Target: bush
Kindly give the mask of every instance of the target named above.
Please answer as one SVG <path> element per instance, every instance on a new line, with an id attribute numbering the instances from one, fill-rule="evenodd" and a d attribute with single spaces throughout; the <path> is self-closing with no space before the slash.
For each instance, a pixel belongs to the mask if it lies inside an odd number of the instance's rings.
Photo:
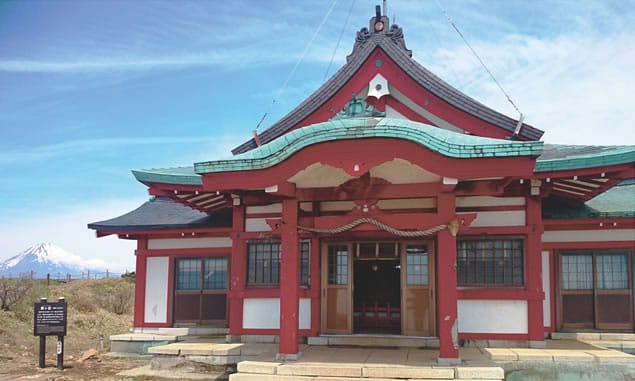
<path id="1" fill-rule="evenodd" d="M 30 292 L 33 288 L 34 283 L 32 279 L 24 278 L 10 279 L 0 278 L 0 310 L 9 311 L 12 306 L 17 303 Z"/>

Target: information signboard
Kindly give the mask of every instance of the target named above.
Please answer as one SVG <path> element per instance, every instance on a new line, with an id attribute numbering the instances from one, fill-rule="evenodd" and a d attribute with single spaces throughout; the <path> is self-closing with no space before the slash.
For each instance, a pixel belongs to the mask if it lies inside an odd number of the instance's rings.
<path id="1" fill-rule="evenodd" d="M 35 303 L 34 308 L 34 336 L 65 336 L 67 332 L 67 304 L 63 301 L 53 303 L 43 302 Z"/>

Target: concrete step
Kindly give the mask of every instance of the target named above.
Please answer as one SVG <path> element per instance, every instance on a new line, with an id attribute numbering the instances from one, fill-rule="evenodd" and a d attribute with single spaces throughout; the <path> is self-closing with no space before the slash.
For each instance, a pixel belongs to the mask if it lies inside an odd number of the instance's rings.
<path id="1" fill-rule="evenodd" d="M 553 332 L 550 337 L 555 340 L 567 340 L 600 341 L 635 341 L 635 333 L 619 333 L 597 332 Z"/>
<path id="2" fill-rule="evenodd" d="M 366 335 L 361 334 L 357 335 L 323 335 L 315 337 L 309 337 L 306 343 L 310 345 L 333 346 L 357 346 L 370 348 L 375 347 L 389 347 L 412 348 L 439 348 L 439 339 L 435 337 L 420 337 L 381 335 Z"/>
<path id="3" fill-rule="evenodd" d="M 480 380 L 501 381 L 504 377 L 504 372 L 502 368 L 495 366 L 462 366 L 452 367 L 430 366 L 404 366 L 398 365 L 392 366 L 373 364 L 337 363 L 286 363 L 245 361 L 238 364 L 238 373 L 230 375 L 230 381 L 281 381 L 285 380 L 306 381 L 343 381 L 395 380 L 413 379 L 422 380 L 471 380 L 476 379 Z"/>
<path id="4" fill-rule="evenodd" d="M 237 343 L 211 342 L 206 339 L 184 342 L 178 342 L 149 348 L 148 352 L 153 355 L 152 363 L 154 368 L 161 369 L 164 364 L 169 367 L 173 364 L 186 363 L 198 363 L 216 366 L 232 366 L 244 360 L 252 360 L 260 358 L 273 358 L 277 350 L 277 345 L 267 344 L 249 344 Z"/>
<path id="5" fill-rule="evenodd" d="M 176 342 L 180 336 L 173 335 L 153 333 L 155 334 L 147 333 L 129 333 L 110 336 L 111 346 L 110 351 L 118 353 L 141 354 L 149 354 L 148 349 L 158 345 L 164 345 Z"/>

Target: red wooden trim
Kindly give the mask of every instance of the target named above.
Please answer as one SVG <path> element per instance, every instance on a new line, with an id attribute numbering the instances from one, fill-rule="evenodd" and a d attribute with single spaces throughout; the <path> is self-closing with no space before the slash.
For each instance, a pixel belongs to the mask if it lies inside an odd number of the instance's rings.
<path id="1" fill-rule="evenodd" d="M 440 343 L 439 358 L 448 359 L 455 359 L 459 358 L 459 350 L 454 341 L 453 334 L 453 328 L 458 322 L 458 301 L 456 265 L 457 257 L 456 237 L 451 235 L 448 229 L 440 231 L 437 235 L 436 272 L 437 292 L 437 298 L 436 302 L 437 306 L 437 332 Z M 450 193 L 443 193 L 438 195 L 438 208 L 439 218 L 449 221 L 455 215 L 456 201 L 455 196 Z"/>
<path id="2" fill-rule="evenodd" d="M 529 334 L 518 334 L 504 333 L 506 334 L 498 333 L 480 333 L 458 332 L 459 339 L 466 340 L 529 340 Z"/>
<path id="3" fill-rule="evenodd" d="M 150 257 L 159 256 L 169 256 L 174 257 L 195 256 L 208 257 L 221 256 L 229 256 L 232 250 L 232 247 L 226 247 L 222 248 L 200 248 L 178 249 L 152 249 L 138 250 L 142 255 Z"/>
<path id="4" fill-rule="evenodd" d="M 146 273 L 147 269 L 146 262 L 146 258 L 142 253 L 147 247 L 147 240 L 139 240 L 137 243 L 135 277 L 135 299 L 133 325 L 136 327 L 140 327 L 144 326 L 145 297 L 146 279 Z"/>
<path id="5" fill-rule="evenodd" d="M 166 321 L 171 327 L 174 323 L 173 318 L 174 318 L 173 314 L 174 290 L 174 281 L 175 275 L 174 277 L 175 260 L 174 256 L 168 256 L 168 282 L 167 286 L 168 288 L 166 304 Z"/>
<path id="6" fill-rule="evenodd" d="M 477 212 L 482 211 L 486 212 L 501 211 L 525 211 L 525 205 L 507 205 L 505 206 L 493 206 L 471 207 L 457 207 L 457 212 Z"/>
<path id="7" fill-rule="evenodd" d="M 461 300 L 538 300 L 542 302 L 544 298 L 544 292 L 530 292 L 524 288 L 514 289 L 506 288 L 502 289 L 490 288 L 473 288 L 467 289 L 463 288 L 458 290 L 458 298 Z"/>
<path id="8" fill-rule="evenodd" d="M 279 354 L 299 354 L 299 349 L 298 337 L 299 333 L 299 268 L 300 263 L 299 256 L 299 246 L 298 235 L 296 226 L 298 219 L 298 204 L 297 200 L 284 200 L 282 213 L 283 217 L 281 246 L 282 252 L 280 270 L 280 330 L 282 334 L 280 335 L 279 350 Z"/>
<path id="9" fill-rule="evenodd" d="M 172 324 L 168 323 L 144 323 L 138 327 L 143 328 L 170 328 Z"/>
<path id="10" fill-rule="evenodd" d="M 464 230 L 461 230 L 459 234 L 462 238 L 464 236 L 466 237 L 483 235 L 484 236 L 511 235 L 525 235 L 530 232 L 531 228 L 527 226 L 503 226 L 501 227 L 470 227 Z"/>
<path id="11" fill-rule="evenodd" d="M 632 250 L 634 245 L 634 241 L 589 241 L 587 242 L 569 242 L 543 243 L 542 245 L 544 249 L 556 250 L 565 249 L 619 249 Z"/>
<path id="12" fill-rule="evenodd" d="M 369 171 L 372 166 L 393 160 L 397 156 L 432 172 L 459 179 L 466 178 L 500 176 L 532 176 L 535 161 L 532 157 L 479 158 L 467 160 L 445 157 L 410 141 L 391 138 L 369 138 L 354 140 L 338 140 L 312 145 L 301 150 L 288 159 L 275 166 L 259 170 L 210 173 L 204 174 L 202 179 L 204 188 L 226 190 L 252 188 L 263 189 L 273 183 L 284 181 L 314 162 L 323 162 L 326 156 L 331 163 L 337 162 L 339 167 L 349 171 L 357 164 L 360 169 L 356 175 L 360 176 Z M 372 152 L 372 159 L 367 157 L 360 160 L 359 151 Z"/>
<path id="13" fill-rule="evenodd" d="M 527 214 L 526 218 L 527 224 L 530 229 L 525 242 L 526 249 L 525 258 L 525 282 L 527 291 L 531 294 L 538 294 L 542 297 L 534 299 L 528 299 L 528 336 L 530 340 L 537 341 L 544 341 L 544 322 L 543 305 L 544 293 L 542 287 L 542 250 L 541 239 L 544 228 L 541 219 L 541 208 L 540 199 L 535 197 L 526 197 Z"/>
<path id="14" fill-rule="evenodd" d="M 321 250 L 320 239 L 312 237 L 310 245 L 310 261 L 309 265 L 310 269 L 309 282 L 311 297 L 311 335 L 317 335 L 321 326 L 321 301 L 320 297 L 321 287 L 321 278 L 320 258 Z"/>
<path id="15" fill-rule="evenodd" d="M 563 219 L 553 219 L 555 220 L 548 219 L 544 220 L 545 230 L 549 231 L 568 230 L 606 230 L 632 228 L 635 228 L 635 219 L 631 217 L 602 217 L 598 218 Z M 618 225 L 613 226 L 613 222 Z"/>
<path id="16" fill-rule="evenodd" d="M 243 299 L 235 294 L 243 292 L 246 281 L 246 242 L 242 237 L 245 227 L 245 205 L 233 206 L 233 221 L 232 236 L 233 244 L 231 249 L 230 264 L 230 276 L 228 290 L 229 309 L 228 314 L 229 332 L 233 335 L 239 334 L 242 329 L 243 311 Z"/>
<path id="17" fill-rule="evenodd" d="M 265 218 L 281 218 L 281 213 L 246 213 L 246 219 Z"/>

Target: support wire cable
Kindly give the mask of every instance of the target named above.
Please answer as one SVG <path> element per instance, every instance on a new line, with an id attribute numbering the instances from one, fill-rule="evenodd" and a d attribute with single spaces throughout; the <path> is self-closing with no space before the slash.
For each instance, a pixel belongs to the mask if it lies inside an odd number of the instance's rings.
<path id="1" fill-rule="evenodd" d="M 446 11 L 438 0 L 435 0 L 438 6 L 445 16 L 447 20 L 460 37 L 480 63 L 485 70 L 489 75 L 493 81 L 505 96 L 507 100 L 519 114 L 518 124 L 514 133 L 517 136 L 524 119 L 524 115 L 516 105 L 513 101 L 509 95 L 495 77 L 475 50 L 470 44 Z"/>
<path id="2" fill-rule="evenodd" d="M 334 50 L 331 57 L 327 68 L 324 74 L 324 76 L 322 82 L 324 82 L 325 81 L 327 77 L 335 57 L 336 53 L 338 49 L 344 33 L 349 21 L 350 16 L 354 7 L 356 0 L 352 0 L 351 3 L 348 13 L 346 17 L 344 25 L 343 25 L 341 30 Z"/>
<path id="3" fill-rule="evenodd" d="M 285 90 L 289 82 L 295 73 L 300 64 L 304 59 L 321 29 L 332 12 L 338 0 L 333 0 L 329 8 L 307 44 L 304 49 L 301 55 L 288 75 L 283 84 L 278 90 L 275 95 L 262 117 L 256 126 L 254 130 L 254 137 L 257 138 L 257 130 L 263 122 L 271 110 L 271 109 L 276 102 L 281 93 Z"/>

